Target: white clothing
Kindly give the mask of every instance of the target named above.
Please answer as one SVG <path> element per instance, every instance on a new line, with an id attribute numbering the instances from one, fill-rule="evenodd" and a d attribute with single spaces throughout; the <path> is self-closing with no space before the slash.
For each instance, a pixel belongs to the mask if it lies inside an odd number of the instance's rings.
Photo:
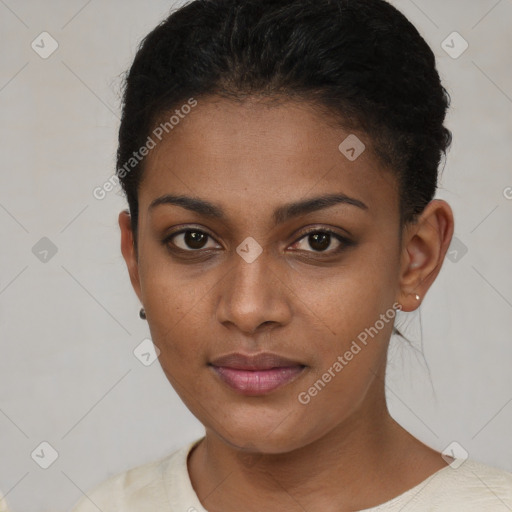
<path id="1" fill-rule="evenodd" d="M 192 486 L 187 467 L 187 456 L 200 439 L 160 459 L 112 476 L 79 500 L 72 512 L 98 512 L 98 508 L 104 512 L 206 512 Z M 457 459 L 454 463 L 439 470 L 419 484 L 387 502 L 360 512 L 512 512 L 512 473 L 470 460 Z M 456 470 L 453 466 L 457 463 L 462 463 Z"/>

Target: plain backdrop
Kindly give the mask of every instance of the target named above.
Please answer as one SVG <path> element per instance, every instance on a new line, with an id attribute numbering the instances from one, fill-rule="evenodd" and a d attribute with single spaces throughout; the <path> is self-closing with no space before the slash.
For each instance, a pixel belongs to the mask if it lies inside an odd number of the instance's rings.
<path id="1" fill-rule="evenodd" d="M 167 1 L 115 0 L 0 0 L 0 110 L 1 114 L 0 261 L 0 486 L 14 512 L 66 512 L 86 492 L 113 474 L 156 459 L 203 435 L 203 428 L 180 401 L 157 363 L 145 367 L 133 352 L 149 334 L 148 325 L 138 317 L 140 305 L 130 283 L 120 248 L 118 213 L 127 206 L 117 188 L 100 201 L 91 192 L 113 174 L 120 112 L 120 76 L 131 63 L 140 40 L 178 4 Z M 455 214 L 455 242 L 439 276 L 417 312 L 404 317 L 413 346 L 394 338 L 390 347 L 387 389 L 389 408 L 394 418 L 425 443 L 440 451 L 455 441 L 475 460 L 512 471 L 512 228 L 512 53 L 512 0 L 394 0 L 394 4 L 412 21 L 435 52 L 441 77 L 453 100 L 446 124 L 455 137 L 440 179 L 438 196 L 450 202 Z M 42 57 L 54 44 L 59 46 L 50 56 Z"/>

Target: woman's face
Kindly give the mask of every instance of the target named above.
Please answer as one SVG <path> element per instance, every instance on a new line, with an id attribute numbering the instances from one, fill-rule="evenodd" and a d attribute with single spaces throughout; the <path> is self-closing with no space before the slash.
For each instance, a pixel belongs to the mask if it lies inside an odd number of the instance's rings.
<path id="1" fill-rule="evenodd" d="M 370 142 L 360 135 L 366 149 L 350 140 L 338 148 L 350 133 L 332 127 L 308 105 L 289 102 L 276 107 L 250 100 L 242 104 L 211 98 L 202 100 L 148 155 L 139 195 L 138 260 L 128 260 L 133 286 L 145 308 L 152 339 L 160 351 L 159 361 L 169 380 L 188 408 L 206 427 L 234 447 L 253 446 L 265 453 L 282 453 L 299 448 L 383 408 L 386 352 L 399 290 L 400 257 L 398 196 L 394 176 L 381 168 L 370 150 Z M 218 358 L 235 353 L 252 356 L 263 352 L 289 359 L 290 363 L 276 363 L 280 370 L 270 370 L 260 363 L 258 371 L 231 360 L 212 365 Z M 188 197 L 214 206 L 194 209 L 163 201 L 151 208 L 152 202 L 167 195 Z M 350 201 L 309 203 L 308 209 L 293 205 L 332 195 L 347 196 Z M 124 225 L 123 238 L 131 236 Z"/>

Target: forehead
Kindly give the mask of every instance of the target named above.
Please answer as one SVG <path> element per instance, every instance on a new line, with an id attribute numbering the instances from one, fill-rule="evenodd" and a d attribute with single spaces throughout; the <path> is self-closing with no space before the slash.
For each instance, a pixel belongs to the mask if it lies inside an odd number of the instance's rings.
<path id="1" fill-rule="evenodd" d="M 372 214 L 381 215 L 383 210 L 398 211 L 398 202 L 396 181 L 392 173 L 383 168 L 373 153 L 371 143 L 365 134 L 354 134 L 337 127 L 309 103 L 294 101 L 274 103 L 252 99 L 240 102 L 211 97 L 197 100 L 197 106 L 157 142 L 145 160 L 144 178 L 139 191 L 139 205 L 142 215 L 154 199 L 165 194 L 184 195 L 204 198 L 222 205 L 227 212 L 233 206 L 271 213 L 277 205 L 328 193 L 340 193 L 359 199 L 369 206 Z"/>

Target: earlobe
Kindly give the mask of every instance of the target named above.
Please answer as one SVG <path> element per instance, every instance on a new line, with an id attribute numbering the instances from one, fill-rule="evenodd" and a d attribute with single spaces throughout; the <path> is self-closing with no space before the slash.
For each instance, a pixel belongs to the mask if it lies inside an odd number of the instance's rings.
<path id="1" fill-rule="evenodd" d="M 454 224 L 453 214 L 449 204 L 442 200 L 433 200 L 426 207 L 416 223 L 410 225 L 404 231 L 400 275 L 400 291 L 397 301 L 402 304 L 403 311 L 413 311 L 420 305 L 428 290 L 433 283 L 440 271 L 453 234 Z"/>
<path id="2" fill-rule="evenodd" d="M 118 219 L 121 233 L 121 251 L 126 264 L 133 288 L 140 300 L 141 300 L 141 292 L 139 272 L 138 261 L 131 224 L 131 218 L 127 209 L 120 212 Z"/>

